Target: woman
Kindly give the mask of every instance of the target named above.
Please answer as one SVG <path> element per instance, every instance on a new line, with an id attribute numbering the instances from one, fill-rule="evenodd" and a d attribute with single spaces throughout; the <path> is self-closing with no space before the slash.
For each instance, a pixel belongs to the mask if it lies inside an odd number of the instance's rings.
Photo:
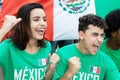
<path id="1" fill-rule="evenodd" d="M 12 26 L 15 25 L 13 29 L 12 30 L 10 38 L 5 40 L 0 43 L 0 66 L 2 69 L 4 77 L 4 80 L 45 80 L 50 80 L 55 69 L 56 65 L 59 60 L 59 57 L 55 54 L 51 55 L 53 56 L 48 56 L 51 51 L 51 46 L 49 42 L 44 40 L 44 34 L 46 30 L 47 23 L 46 22 L 46 16 L 44 11 L 43 6 L 37 3 L 30 3 L 23 5 L 18 11 L 18 12 L 15 19 L 13 16 L 14 20 Z M 11 26 L 10 24 L 9 26 Z"/>

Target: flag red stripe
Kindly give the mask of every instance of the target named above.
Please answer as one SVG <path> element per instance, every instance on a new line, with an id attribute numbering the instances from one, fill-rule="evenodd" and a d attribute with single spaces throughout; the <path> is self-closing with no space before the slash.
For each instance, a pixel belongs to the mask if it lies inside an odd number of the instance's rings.
<path id="1" fill-rule="evenodd" d="M 97 69 L 96 73 L 99 74 L 100 72 L 100 68 L 97 68 Z"/>
<path id="2" fill-rule="evenodd" d="M 54 19 L 53 15 L 54 17 L 53 8 L 54 4 L 54 0 L 45 0 L 44 4 L 42 0 L 43 7 L 44 6 L 47 18 L 47 28 L 45 36 L 45 40 L 46 39 L 50 41 L 54 40 L 53 39 L 53 34 L 54 30 L 53 25 L 53 17 Z"/>

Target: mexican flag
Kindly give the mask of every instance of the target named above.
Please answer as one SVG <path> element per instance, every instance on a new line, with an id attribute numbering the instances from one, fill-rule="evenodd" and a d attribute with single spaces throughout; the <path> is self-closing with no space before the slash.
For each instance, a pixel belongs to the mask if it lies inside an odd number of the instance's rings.
<path id="1" fill-rule="evenodd" d="M 80 38 L 78 36 L 78 18 L 81 16 L 88 14 L 95 14 L 101 16 L 102 18 L 110 11 L 117 8 L 120 8 L 120 4 L 119 6 L 120 0 L 4 0 L 3 3 L 2 8 L 0 14 L 0 26 L 2 25 L 5 14 L 16 15 L 16 14 L 18 10 L 22 5 L 27 3 L 36 2 L 42 4 L 44 6 L 47 17 L 47 25 L 48 23 L 47 29 L 45 34 L 45 38 L 50 41 L 59 40 L 63 40 L 76 39 Z"/>

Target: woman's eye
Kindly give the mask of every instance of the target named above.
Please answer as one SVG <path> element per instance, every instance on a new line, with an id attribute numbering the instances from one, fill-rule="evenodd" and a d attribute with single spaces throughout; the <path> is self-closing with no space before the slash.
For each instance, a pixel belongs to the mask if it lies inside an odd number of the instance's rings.
<path id="1" fill-rule="evenodd" d="M 35 19 L 32 21 L 39 21 L 39 19 Z"/>
<path id="2" fill-rule="evenodd" d="M 44 21 L 46 21 L 46 18 L 43 18 Z"/>

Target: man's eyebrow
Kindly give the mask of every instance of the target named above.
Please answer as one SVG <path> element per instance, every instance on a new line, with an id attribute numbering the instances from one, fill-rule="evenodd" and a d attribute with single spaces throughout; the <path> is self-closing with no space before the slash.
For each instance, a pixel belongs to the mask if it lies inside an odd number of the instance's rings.
<path id="1" fill-rule="evenodd" d="M 98 34 L 98 32 L 93 32 L 93 34 Z"/>

